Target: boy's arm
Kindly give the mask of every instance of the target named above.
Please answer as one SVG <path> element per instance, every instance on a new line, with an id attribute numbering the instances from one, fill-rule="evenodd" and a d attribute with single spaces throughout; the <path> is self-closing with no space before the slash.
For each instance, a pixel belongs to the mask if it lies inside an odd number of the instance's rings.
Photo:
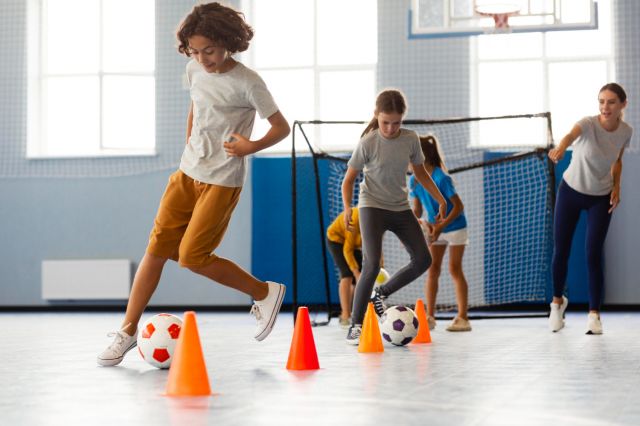
<path id="1" fill-rule="evenodd" d="M 446 216 L 446 201 L 442 194 L 433 181 L 430 175 L 426 171 L 423 164 L 412 164 L 413 173 L 418 181 L 429 193 L 439 204 L 439 218 L 442 219 Z"/>
<path id="2" fill-rule="evenodd" d="M 280 111 L 279 111 L 267 118 L 271 126 L 265 135 L 260 139 L 255 141 L 251 141 L 245 137 L 237 133 L 232 133 L 230 136 L 235 139 L 232 143 L 228 141 L 224 142 L 224 149 L 229 156 L 236 157 L 240 157 L 255 153 L 274 145 L 286 137 L 290 132 L 290 126 Z"/>

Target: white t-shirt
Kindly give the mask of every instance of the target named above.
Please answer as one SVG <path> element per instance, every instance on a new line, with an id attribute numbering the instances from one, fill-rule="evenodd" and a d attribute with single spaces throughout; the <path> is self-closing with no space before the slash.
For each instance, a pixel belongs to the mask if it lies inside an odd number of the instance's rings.
<path id="1" fill-rule="evenodd" d="M 599 196 L 609 194 L 613 187 L 613 178 L 611 174 L 611 167 L 618 158 L 622 149 L 629 146 L 633 130 L 627 123 L 621 121 L 616 131 L 607 131 L 600 125 L 597 115 L 582 118 L 577 124 L 581 129 L 581 135 L 572 143 L 573 153 L 569 166 L 563 175 L 564 180 L 573 189 L 583 194 Z"/>
<path id="2" fill-rule="evenodd" d="M 181 158 L 180 169 L 187 175 L 196 180 L 206 183 L 229 187 L 242 187 L 246 176 L 247 157 L 229 157 L 224 150 L 223 143 L 230 140 L 230 133 L 237 133 L 249 138 L 252 132 L 256 111 L 262 119 L 270 117 L 279 110 L 265 84 L 257 73 L 238 62 L 232 69 L 224 73 L 207 73 L 197 61 L 191 59 L 185 68 L 190 88 L 190 93 L 193 104 L 193 124 L 190 138 Z"/>
<path id="3" fill-rule="evenodd" d="M 408 198 L 407 179 L 407 172 L 409 164 L 422 164 L 425 160 L 417 133 L 411 130 L 400 128 L 400 135 L 393 139 L 386 139 L 376 130 L 369 132 L 359 142 L 348 163 L 351 168 L 364 171 L 364 180 L 360 183 L 359 208 L 372 207 L 395 211 L 401 211 L 410 209 Z"/>

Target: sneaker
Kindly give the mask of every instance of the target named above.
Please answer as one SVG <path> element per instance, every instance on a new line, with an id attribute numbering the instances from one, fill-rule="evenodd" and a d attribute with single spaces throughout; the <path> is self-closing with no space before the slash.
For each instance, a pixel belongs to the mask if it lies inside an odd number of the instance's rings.
<path id="1" fill-rule="evenodd" d="M 446 329 L 447 331 L 454 332 L 467 332 L 472 330 L 470 323 L 467 319 L 464 319 L 459 317 L 455 317 L 451 323 Z"/>
<path id="2" fill-rule="evenodd" d="M 568 305 L 568 299 L 563 295 L 561 305 L 552 302 L 550 305 L 551 310 L 549 317 L 549 327 L 552 332 L 556 332 L 563 328 L 565 324 L 564 317 L 565 311 Z"/>
<path id="3" fill-rule="evenodd" d="M 254 338 L 259 341 L 263 340 L 269 335 L 272 330 L 281 307 L 283 300 L 286 288 L 284 285 L 278 283 L 267 281 L 268 287 L 268 294 L 266 298 L 259 301 L 255 301 L 250 311 L 256 318 L 257 322 Z"/>
<path id="4" fill-rule="evenodd" d="M 343 328 L 347 328 L 350 326 L 351 322 L 350 318 L 339 318 L 339 325 Z"/>
<path id="5" fill-rule="evenodd" d="M 137 339 L 135 335 L 131 336 L 121 330 L 116 332 L 112 332 L 107 335 L 109 337 L 115 337 L 111 345 L 100 354 L 97 359 L 97 363 L 102 366 L 114 366 L 121 363 L 126 353 L 137 346 Z"/>
<path id="6" fill-rule="evenodd" d="M 356 346 L 359 345 L 360 336 L 362 331 L 362 329 L 361 325 L 351 325 L 349 328 L 348 333 L 346 337 L 346 342 L 347 344 Z"/>
<path id="7" fill-rule="evenodd" d="M 591 335 L 599 335 L 603 333 L 602 324 L 598 313 L 590 312 L 588 315 L 588 319 L 587 330 L 586 334 Z"/>
<path id="8" fill-rule="evenodd" d="M 370 301 L 373 303 L 374 309 L 378 317 L 382 317 L 387 308 L 384 302 L 384 299 L 387 298 L 380 293 L 380 287 L 377 287 L 373 290 Z"/>
<path id="9" fill-rule="evenodd" d="M 427 318 L 428 326 L 430 331 L 435 329 L 437 322 L 436 324 L 436 319 L 432 316 L 428 316 Z"/>

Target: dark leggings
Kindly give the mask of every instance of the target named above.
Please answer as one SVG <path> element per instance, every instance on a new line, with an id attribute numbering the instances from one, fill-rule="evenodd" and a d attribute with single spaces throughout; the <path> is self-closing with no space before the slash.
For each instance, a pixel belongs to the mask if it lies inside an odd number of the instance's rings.
<path id="1" fill-rule="evenodd" d="M 610 207 L 610 195 L 598 196 L 587 195 L 574 190 L 563 180 L 560 184 L 558 191 L 555 210 L 554 239 L 554 249 L 552 267 L 554 290 L 554 297 L 562 297 L 565 287 L 569 258 L 573 235 L 582 210 L 587 210 L 587 224 L 585 244 L 588 273 L 589 295 L 589 309 L 599 311 L 602 301 L 604 284 L 603 261 L 603 248 L 610 221 L 611 215 L 608 211 Z"/>
<path id="2" fill-rule="evenodd" d="M 404 245 L 410 256 L 410 262 L 394 274 L 385 285 L 380 287 L 381 294 L 387 296 L 391 294 L 410 283 L 424 273 L 431 264 L 431 259 L 423 233 L 417 219 L 411 210 L 396 211 L 367 207 L 363 207 L 359 209 L 363 254 L 363 264 L 360 278 L 356 286 L 353 305 L 352 324 L 362 324 L 366 310 L 377 275 L 379 271 L 382 252 L 383 235 L 386 230 L 393 232 Z"/>

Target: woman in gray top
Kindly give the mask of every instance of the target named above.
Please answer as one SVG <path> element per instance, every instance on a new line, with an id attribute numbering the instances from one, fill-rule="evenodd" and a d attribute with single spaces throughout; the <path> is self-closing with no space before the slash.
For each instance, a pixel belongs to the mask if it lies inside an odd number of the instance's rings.
<path id="1" fill-rule="evenodd" d="M 346 339 L 349 344 L 358 345 L 367 304 L 371 299 L 378 315 L 382 315 L 385 308 L 382 300 L 420 276 L 430 266 L 431 258 L 419 224 L 409 205 L 406 173 L 410 163 L 417 180 L 438 201 L 440 218 L 446 215 L 446 201 L 424 168 L 424 157 L 416 132 L 400 127 L 407 108 L 404 95 L 396 90 L 385 90 L 378 95 L 374 115 L 352 155 L 342 185 L 345 226 L 351 228 L 353 189 L 355 181 L 361 170 L 365 175 L 360 187 L 359 200 L 360 227 L 362 238 L 363 261 L 361 274 L 355 289 L 351 325 Z M 371 297 L 372 290 L 379 270 L 383 233 L 388 230 L 395 233 L 409 252 L 410 262 L 398 271 L 383 285 L 377 288 L 375 294 Z"/>
<path id="2" fill-rule="evenodd" d="M 602 260 L 603 247 L 612 213 L 620 201 L 620 180 L 622 169 L 622 158 L 625 148 L 629 145 L 633 130 L 623 119 L 623 111 L 627 104 L 627 97 L 623 88 L 615 83 L 608 83 L 600 89 L 598 97 L 600 115 L 582 118 L 561 141 L 558 147 L 549 151 L 549 158 L 555 162 L 560 160 L 569 146 L 573 145 L 573 152 L 570 164 L 563 176 L 557 194 L 554 224 L 554 251 L 552 265 L 554 292 L 549 319 L 549 327 L 554 333 L 564 327 L 564 312 L 568 304 L 568 299 L 563 295 L 573 234 L 582 210 L 587 211 L 586 250 L 589 290 L 589 310 L 587 328 L 587 334 L 602 334 L 602 326 L 599 313 L 603 295 L 604 279 Z"/>

